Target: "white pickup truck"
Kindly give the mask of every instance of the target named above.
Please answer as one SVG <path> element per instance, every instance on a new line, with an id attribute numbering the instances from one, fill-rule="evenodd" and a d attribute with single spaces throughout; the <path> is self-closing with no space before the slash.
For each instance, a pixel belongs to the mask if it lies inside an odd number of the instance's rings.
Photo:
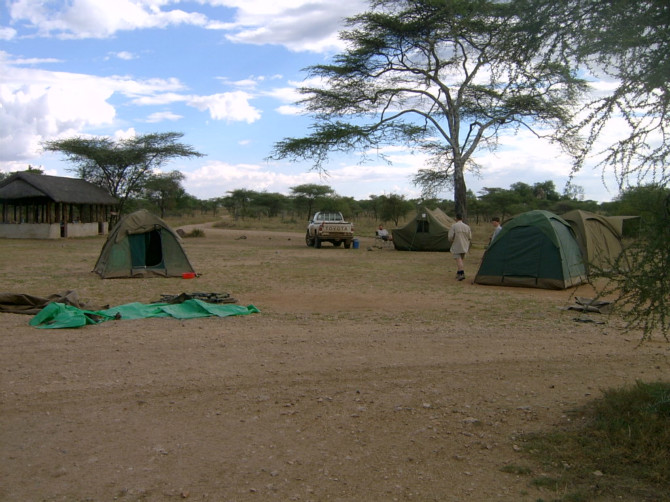
<path id="1" fill-rule="evenodd" d="M 344 244 L 344 249 L 349 249 L 352 243 L 354 234 L 354 224 L 348 221 L 347 223 L 340 212 L 317 212 L 309 222 L 306 235 L 306 242 L 307 246 L 313 246 L 320 249 L 322 242 L 330 242 L 336 247 Z"/>

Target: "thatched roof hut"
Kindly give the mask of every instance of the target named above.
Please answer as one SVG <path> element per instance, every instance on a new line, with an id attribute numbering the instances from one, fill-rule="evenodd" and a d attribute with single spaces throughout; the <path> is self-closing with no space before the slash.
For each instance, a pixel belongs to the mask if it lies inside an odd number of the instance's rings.
<path id="1" fill-rule="evenodd" d="M 84 180 L 80 179 L 52 176 L 26 172 L 17 172 L 0 183 L 0 237 L 51 238 L 104 234 L 108 231 L 107 223 L 112 212 L 119 202 L 103 189 Z"/>

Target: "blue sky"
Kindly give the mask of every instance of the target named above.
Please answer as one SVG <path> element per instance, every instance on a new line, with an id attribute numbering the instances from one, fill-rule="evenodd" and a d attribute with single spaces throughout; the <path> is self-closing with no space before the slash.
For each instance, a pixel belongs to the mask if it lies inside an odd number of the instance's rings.
<path id="1" fill-rule="evenodd" d="M 361 165 L 357 156 L 335 157 L 327 166 L 328 178 L 310 170 L 310 163 L 266 161 L 274 143 L 288 136 L 308 135 L 310 119 L 300 115 L 294 104 L 298 97 L 295 90 L 305 79 L 304 67 L 322 62 L 342 48 L 336 34 L 343 28 L 342 19 L 368 7 L 364 0 L 68 0 L 6 0 L 0 7 L 0 171 L 9 172 L 39 165 L 47 174 L 73 176 L 60 155 L 40 152 L 42 141 L 81 135 L 123 136 L 175 130 L 184 134 L 182 141 L 207 156 L 189 161 L 175 160 L 163 166 L 165 171 L 180 170 L 186 177 L 184 185 L 188 193 L 202 199 L 225 196 L 227 191 L 241 188 L 289 194 L 292 186 L 310 182 L 329 185 L 340 195 L 363 199 L 370 195 L 401 194 L 409 198 L 420 197 L 420 190 L 411 183 L 411 176 L 427 164 L 424 157 L 397 147 L 386 151 L 393 164 L 374 159 Z M 501 138 L 501 148 L 495 154 L 481 151 L 476 160 L 482 168 L 479 176 L 467 175 L 467 185 L 476 193 L 484 187 L 507 188 L 517 180 L 531 184 L 552 179 L 561 192 L 570 172 L 570 160 L 553 146 L 524 133 Z M 586 200 L 609 201 L 618 194 L 614 180 L 606 177 L 604 185 L 601 170 L 586 168 L 573 181 L 583 187 Z M 448 190 L 441 196 L 452 198 Z"/>

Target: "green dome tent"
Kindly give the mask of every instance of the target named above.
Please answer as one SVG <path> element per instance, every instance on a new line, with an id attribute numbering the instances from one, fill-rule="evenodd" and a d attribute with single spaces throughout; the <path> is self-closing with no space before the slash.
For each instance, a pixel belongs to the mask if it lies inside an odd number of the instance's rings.
<path id="1" fill-rule="evenodd" d="M 551 212 L 539 210 L 534 210 L 520 215 L 505 223 L 501 231 L 485 252 L 474 282 L 479 284 L 530 287 L 549 289 L 565 289 L 586 281 L 587 276 L 580 249 L 569 223 Z"/>
<path id="2" fill-rule="evenodd" d="M 448 239 L 448 231 L 455 221 L 448 216 L 440 209 L 431 210 L 427 208 L 422 208 L 417 211 L 417 216 L 403 227 L 392 231 L 393 243 L 396 250 L 417 251 L 449 251 L 450 247 L 450 243 Z"/>
<path id="3" fill-rule="evenodd" d="M 98 273 L 103 278 L 144 277 L 152 276 L 175 277 L 181 277 L 185 273 L 193 273 L 194 271 L 181 244 L 181 239 L 164 221 L 145 210 L 141 210 L 125 216 L 116 225 L 109 234 L 94 268 L 94 272 Z"/>

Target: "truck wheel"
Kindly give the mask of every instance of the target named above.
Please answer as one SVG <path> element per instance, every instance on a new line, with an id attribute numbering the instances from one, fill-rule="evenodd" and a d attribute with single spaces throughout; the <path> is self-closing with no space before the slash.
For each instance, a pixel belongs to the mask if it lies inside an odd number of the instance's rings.
<path id="1" fill-rule="evenodd" d="M 345 240 L 344 243 L 344 248 L 346 249 L 350 249 L 351 245 L 351 241 L 347 240 Z"/>
<path id="2" fill-rule="evenodd" d="M 321 248 L 322 241 L 321 240 L 318 236 L 315 236 L 314 243 L 314 247 L 318 249 L 319 248 Z"/>
<path id="3" fill-rule="evenodd" d="M 310 247 L 314 246 L 314 240 L 310 235 L 308 231 L 305 238 L 306 244 L 306 245 Z"/>

